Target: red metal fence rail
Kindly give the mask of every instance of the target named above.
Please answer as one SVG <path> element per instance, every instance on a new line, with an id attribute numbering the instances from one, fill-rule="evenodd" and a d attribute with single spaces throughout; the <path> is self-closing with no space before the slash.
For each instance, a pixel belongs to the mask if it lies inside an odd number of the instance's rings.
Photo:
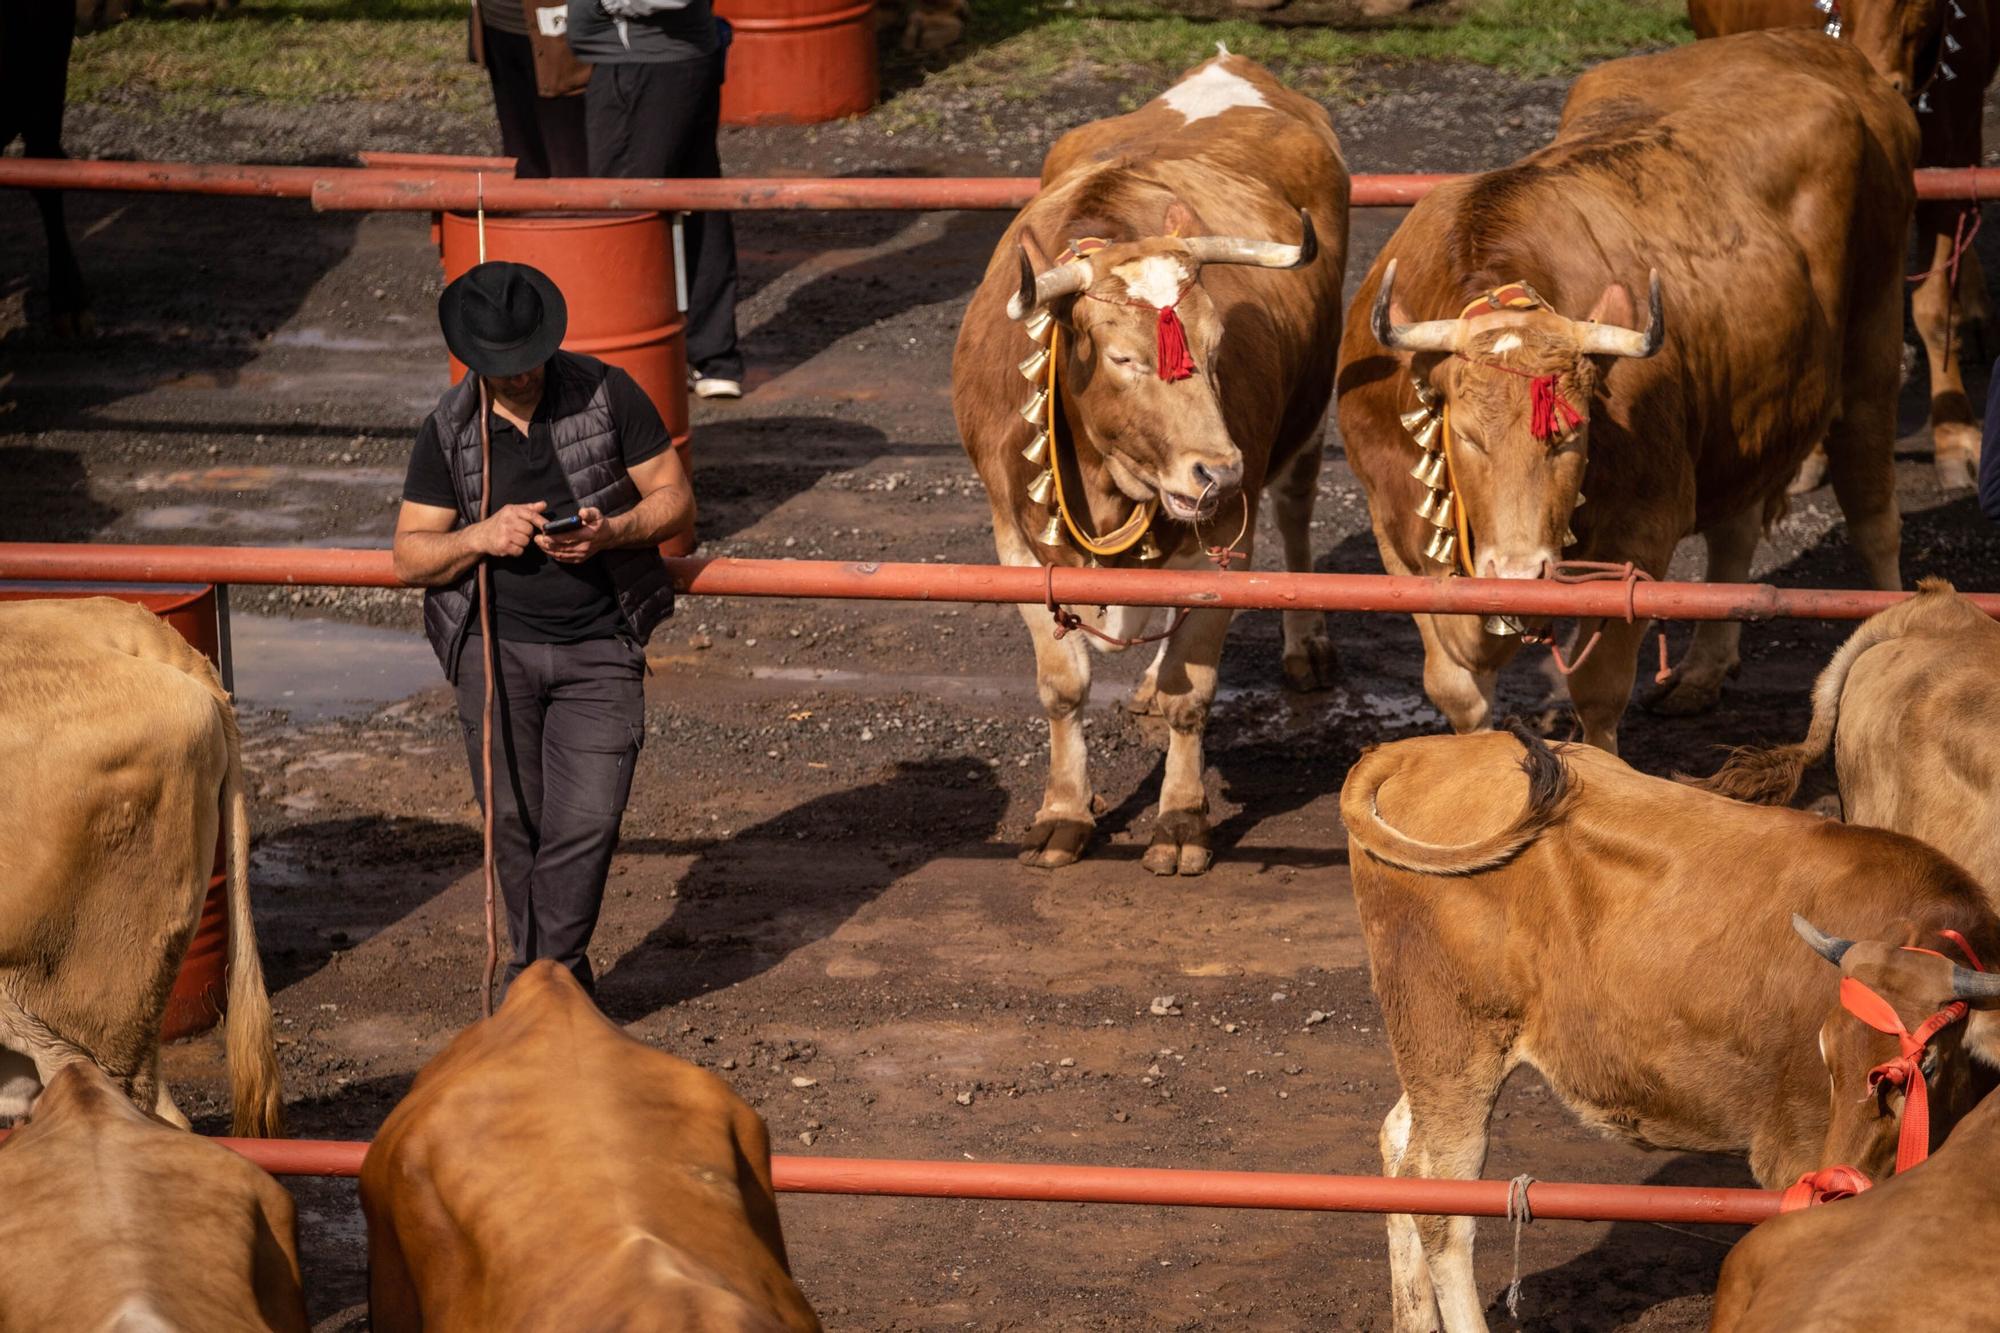
<path id="1" fill-rule="evenodd" d="M 1304 1211 L 1421 1214 L 1506 1217 L 1509 1182 L 1067 1165 L 779 1156 L 771 1159 L 777 1191 L 795 1193 L 1207 1207 Z M 1766 1190 L 1535 1182 L 1526 1187 L 1532 1217 L 1543 1220 L 1636 1221 L 1753 1225 L 1778 1213 L 1781 1195 Z M 360 1141 L 233 1139 L 214 1139 L 275 1175 L 357 1177 L 369 1143 Z"/>
<path id="2" fill-rule="evenodd" d="M 163 192 L 310 199 L 316 208 L 332 210 L 469 210 L 480 204 L 493 211 L 619 211 L 637 209 L 670 211 L 1017 209 L 1033 196 L 1039 183 L 1034 177 L 734 178 L 720 180 L 616 179 L 515 180 L 510 167 L 483 173 L 481 158 L 464 167 L 443 155 L 410 155 L 376 167 L 346 168 L 14 158 L 0 160 L 0 187 Z M 1976 202 L 2000 198 L 2000 168 L 1925 169 L 1916 173 L 1918 197 Z M 1354 207 L 1408 206 L 1438 184 L 1457 178 L 1447 174 L 1361 174 L 1352 177 Z"/>
<path id="3" fill-rule="evenodd" d="M 1051 594 L 1063 605 L 1099 605 L 1616 618 L 1688 620 L 1864 619 L 1912 594 L 1866 590 L 1780 588 L 1769 585 L 1615 581 L 1577 584 L 1537 580 L 1438 579 L 1416 576 L 1073 568 L 686 557 L 666 560 L 680 590 L 690 595 L 1039 605 Z M 0 543 L 0 580 L 400 587 L 387 551 L 296 548 Z M 1970 599 L 1988 614 L 2000 619 L 2000 594 L 1974 593 Z"/>

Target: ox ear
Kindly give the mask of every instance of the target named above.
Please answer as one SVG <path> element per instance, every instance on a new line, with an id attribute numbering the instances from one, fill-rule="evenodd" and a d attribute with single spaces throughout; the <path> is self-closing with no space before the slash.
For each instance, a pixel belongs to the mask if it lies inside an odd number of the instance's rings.
<path id="1" fill-rule="evenodd" d="M 1621 283 L 1615 282 L 1606 287 L 1587 317 L 1589 323 L 1610 324 L 1625 327 L 1636 327 L 1636 309 L 1629 290 Z"/>
<path id="2" fill-rule="evenodd" d="M 1634 317 L 1630 292 L 1620 283 L 1611 283 L 1603 292 L 1585 324 L 1577 326 L 1579 349 L 1584 355 L 1600 355 L 1643 359 L 1655 355 L 1663 344 L 1664 328 L 1661 282 L 1658 269 L 1649 273 L 1648 321 L 1643 331 L 1632 328 Z"/>
<path id="3" fill-rule="evenodd" d="M 1202 234 L 1206 230 L 1191 209 L 1176 198 L 1166 208 L 1163 220 L 1163 232 L 1169 236 L 1182 238 Z"/>
<path id="4" fill-rule="evenodd" d="M 1853 941 L 1828 935 L 1795 912 L 1791 919 L 1793 928 L 1805 942 L 1830 963 L 1839 966 L 1846 953 L 1853 946 Z"/>

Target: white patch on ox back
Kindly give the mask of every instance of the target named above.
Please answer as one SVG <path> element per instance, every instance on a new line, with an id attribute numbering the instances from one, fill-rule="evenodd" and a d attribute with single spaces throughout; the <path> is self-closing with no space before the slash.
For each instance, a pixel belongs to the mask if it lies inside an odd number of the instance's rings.
<path id="1" fill-rule="evenodd" d="M 144 1296 L 133 1295 L 125 1298 L 111 1316 L 105 1327 L 105 1333 L 180 1333 L 176 1326 L 164 1318 Z"/>
<path id="2" fill-rule="evenodd" d="M 1268 107 L 1263 94 L 1246 80 L 1217 64 L 1209 64 L 1196 74 L 1166 91 L 1160 100 L 1181 113 L 1189 123 L 1216 116 L 1234 107 Z"/>
<path id="3" fill-rule="evenodd" d="M 1495 340 L 1491 351 L 1496 355 L 1505 353 L 1516 349 L 1522 346 L 1522 340 L 1519 335 L 1511 332 L 1503 334 Z"/>
<path id="4" fill-rule="evenodd" d="M 1175 304 L 1186 280 L 1186 270 L 1176 257 L 1156 255 L 1118 265 L 1111 272 L 1124 281 L 1129 295 L 1154 307 L 1165 308 Z"/>

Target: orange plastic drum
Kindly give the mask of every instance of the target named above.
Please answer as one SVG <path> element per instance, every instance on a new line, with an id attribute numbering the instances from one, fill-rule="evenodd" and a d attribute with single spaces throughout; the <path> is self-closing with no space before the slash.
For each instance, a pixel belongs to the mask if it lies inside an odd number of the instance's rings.
<path id="1" fill-rule="evenodd" d="M 486 215 L 486 258 L 532 265 L 549 276 L 563 294 L 568 308 L 568 328 L 562 348 L 597 358 L 626 370 L 654 403 L 692 477 L 684 317 L 678 310 L 671 226 L 660 212 L 637 212 L 594 216 L 554 214 Z M 437 228 L 445 281 L 449 283 L 480 261 L 477 216 L 446 212 Z M 688 554 L 694 547 L 693 533 L 662 550 L 669 555 Z M 451 362 L 452 383 L 462 379 L 466 368 L 454 358 Z"/>
<path id="2" fill-rule="evenodd" d="M 721 100 L 721 122 L 733 125 L 816 123 L 864 113 L 875 105 L 880 91 L 873 0 L 715 0 L 715 12 L 730 23 L 735 36 L 728 50 Z"/>
<path id="3" fill-rule="evenodd" d="M 168 999 L 162 1025 L 162 1038 L 171 1042 L 212 1029 L 225 1006 L 225 977 L 229 935 L 224 873 L 224 849 L 219 845 L 214 870 L 196 930 Z M 211 586 L 134 588 L 84 585 L 0 588 L 0 600 L 104 595 L 139 604 L 165 620 L 210 661 L 219 661 L 219 627 L 215 592 Z"/>

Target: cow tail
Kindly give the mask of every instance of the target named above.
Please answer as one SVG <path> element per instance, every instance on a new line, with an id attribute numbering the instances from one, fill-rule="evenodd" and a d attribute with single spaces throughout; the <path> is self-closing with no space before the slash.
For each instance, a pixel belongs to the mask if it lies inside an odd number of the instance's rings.
<path id="1" fill-rule="evenodd" d="M 1508 828 L 1464 844 L 1438 844 L 1419 840 L 1395 828 L 1382 817 L 1377 804 L 1378 791 L 1402 767 L 1393 750 L 1372 749 L 1351 769 L 1341 793 L 1341 816 L 1352 841 L 1371 858 L 1399 869 L 1426 874 L 1455 876 L 1470 875 L 1502 865 L 1527 848 L 1547 828 L 1562 817 L 1575 790 L 1567 764 L 1539 738 L 1517 726 L 1509 726 L 1525 748 L 1521 766 L 1529 778 L 1528 799 Z"/>
<path id="2" fill-rule="evenodd" d="M 233 714 L 224 710 L 229 752 L 224 788 L 224 814 L 228 852 L 226 891 L 229 916 L 228 997 L 226 1041 L 233 1105 L 232 1133 L 238 1136 L 275 1137 L 283 1134 L 281 1082 L 275 1054 L 272 1012 L 261 965 L 249 895 L 249 825 L 238 734 Z"/>
<path id="3" fill-rule="evenodd" d="M 1753 804 L 1784 805 L 1794 798 L 1807 770 L 1823 759 L 1832 746 L 1837 727 L 1840 702 L 1851 667 L 1867 649 L 1901 636 L 1909 618 L 1893 609 L 1866 620 L 1837 651 L 1815 683 L 1812 697 L 1813 711 L 1808 731 L 1802 742 L 1770 747 L 1733 747 L 1722 768 L 1705 780 L 1676 773 L 1676 779 L 1702 790 Z"/>

